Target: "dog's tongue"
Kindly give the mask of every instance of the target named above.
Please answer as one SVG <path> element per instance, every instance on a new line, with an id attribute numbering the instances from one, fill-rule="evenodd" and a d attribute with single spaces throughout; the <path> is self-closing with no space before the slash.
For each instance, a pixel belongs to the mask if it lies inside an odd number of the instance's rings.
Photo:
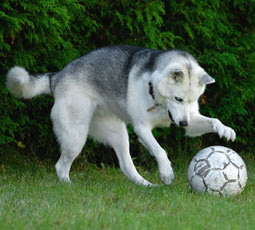
<path id="1" fill-rule="evenodd" d="M 168 114 L 171 121 L 174 123 L 174 121 L 171 114 L 169 110 L 168 109 Z"/>

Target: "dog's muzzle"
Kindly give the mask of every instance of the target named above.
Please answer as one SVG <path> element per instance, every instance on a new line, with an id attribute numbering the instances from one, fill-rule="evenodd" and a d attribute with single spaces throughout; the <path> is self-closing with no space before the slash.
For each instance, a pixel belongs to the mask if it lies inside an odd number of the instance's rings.
<path id="1" fill-rule="evenodd" d="M 170 120 L 174 123 L 176 122 L 174 121 L 171 113 L 168 109 L 168 113 Z"/>
<path id="2" fill-rule="evenodd" d="M 179 125 L 180 127 L 184 127 L 188 126 L 188 124 L 187 120 L 182 120 L 184 121 L 180 121 L 179 124 L 176 125 Z M 174 124 L 175 122 L 170 111 L 168 109 L 168 114 L 170 119 Z"/>

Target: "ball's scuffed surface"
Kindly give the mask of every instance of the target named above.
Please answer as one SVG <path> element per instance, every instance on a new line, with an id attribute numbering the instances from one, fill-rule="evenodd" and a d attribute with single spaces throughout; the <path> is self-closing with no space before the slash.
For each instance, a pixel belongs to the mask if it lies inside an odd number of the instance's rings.
<path id="1" fill-rule="evenodd" d="M 188 171 L 188 179 L 191 187 L 193 191 L 201 193 L 206 192 L 218 195 L 229 196 L 234 196 L 241 193 L 246 185 L 247 177 L 247 173 L 246 166 L 244 162 L 240 156 L 234 151 L 226 147 L 220 146 L 212 146 L 199 151 L 190 163 Z"/>

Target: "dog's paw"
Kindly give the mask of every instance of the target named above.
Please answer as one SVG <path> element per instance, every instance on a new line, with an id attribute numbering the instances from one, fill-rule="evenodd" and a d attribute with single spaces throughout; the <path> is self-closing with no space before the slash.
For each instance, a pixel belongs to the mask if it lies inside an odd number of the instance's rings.
<path id="1" fill-rule="evenodd" d="M 69 173 L 68 169 L 67 169 L 64 167 L 62 166 L 61 168 L 61 163 L 59 160 L 55 166 L 56 172 L 60 181 L 66 183 L 71 183 L 71 181 L 69 177 Z"/>
<path id="2" fill-rule="evenodd" d="M 170 161 L 168 160 L 166 163 L 165 161 L 163 166 L 162 164 L 159 168 L 160 176 L 161 181 L 165 184 L 167 185 L 171 185 L 174 179 L 174 176 L 173 169 L 172 169 Z"/>
<path id="3" fill-rule="evenodd" d="M 171 185 L 174 179 L 174 174 L 169 175 L 171 176 L 166 176 L 160 175 L 160 178 L 163 183 L 167 185 Z"/>
<path id="4" fill-rule="evenodd" d="M 230 140 L 235 141 L 236 137 L 236 135 L 235 131 L 231 128 L 224 125 L 217 119 L 214 119 L 213 122 L 213 129 L 217 134 L 218 132 L 218 134 L 220 138 L 225 137 L 228 141 Z"/>

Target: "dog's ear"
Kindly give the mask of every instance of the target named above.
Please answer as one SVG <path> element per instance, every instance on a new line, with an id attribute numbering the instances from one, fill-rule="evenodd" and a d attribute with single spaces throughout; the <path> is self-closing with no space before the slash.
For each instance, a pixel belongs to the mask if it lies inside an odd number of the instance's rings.
<path id="1" fill-rule="evenodd" d="M 178 83 L 183 82 L 184 78 L 184 72 L 180 69 L 175 69 L 171 70 L 170 76 L 171 78 L 172 79 L 176 82 L 174 83 Z"/>
<path id="2" fill-rule="evenodd" d="M 183 82 L 184 78 L 184 72 L 180 69 L 172 69 L 170 72 L 170 76 L 166 76 L 162 78 L 159 82 L 157 87 L 159 92 L 161 95 L 166 97 L 169 96 L 170 92 L 169 91 L 169 85 L 170 85 Z"/>
<path id="3" fill-rule="evenodd" d="M 207 74 L 206 74 L 202 76 L 199 82 L 200 85 L 204 85 L 211 84 L 215 82 L 215 79 L 213 78 Z"/>

